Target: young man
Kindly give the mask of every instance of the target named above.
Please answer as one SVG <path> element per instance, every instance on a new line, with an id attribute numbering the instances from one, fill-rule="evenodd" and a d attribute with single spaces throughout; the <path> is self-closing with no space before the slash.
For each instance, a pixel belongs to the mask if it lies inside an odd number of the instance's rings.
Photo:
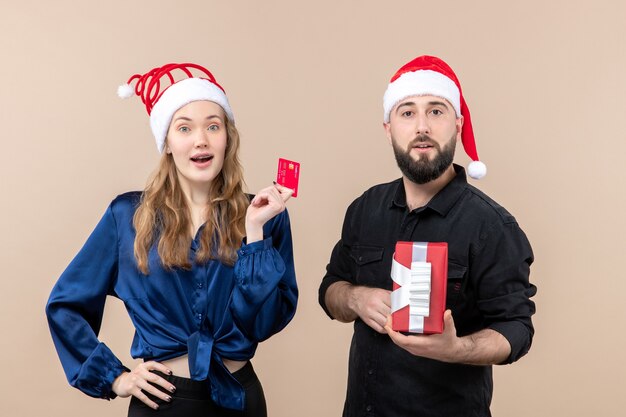
<path id="1" fill-rule="evenodd" d="M 340 240 L 334 248 L 319 293 L 320 304 L 331 318 L 344 322 L 355 322 L 349 361 L 348 387 L 343 416 L 488 416 L 492 393 L 492 365 L 512 363 L 529 351 L 534 330 L 530 319 L 536 308 L 530 299 L 537 291 L 528 279 L 533 254 L 529 242 L 512 215 L 480 191 L 467 183 L 464 169 L 452 163 L 456 144 L 460 140 L 473 161 L 468 168 L 469 175 L 478 179 L 486 173 L 485 165 L 478 161 L 470 117 L 457 77 L 448 65 L 437 57 L 421 56 L 403 66 L 392 78 L 384 97 L 384 127 L 402 174 L 402 179 L 372 187 L 350 205 L 347 211 Z M 391 329 L 391 266 L 395 246 L 398 241 L 429 242 L 448 242 L 448 282 L 443 334 L 399 334 Z"/>

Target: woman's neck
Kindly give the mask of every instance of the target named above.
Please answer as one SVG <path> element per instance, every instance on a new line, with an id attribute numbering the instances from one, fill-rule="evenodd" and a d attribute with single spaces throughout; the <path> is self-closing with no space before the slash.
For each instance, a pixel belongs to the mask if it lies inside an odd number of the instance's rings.
<path id="1" fill-rule="evenodd" d="M 206 216 L 207 208 L 210 203 L 209 190 L 210 192 L 210 183 L 202 187 L 195 187 L 188 184 L 180 184 L 189 209 L 191 224 L 191 229 L 190 231 L 194 238 L 198 230 L 206 221 Z"/>

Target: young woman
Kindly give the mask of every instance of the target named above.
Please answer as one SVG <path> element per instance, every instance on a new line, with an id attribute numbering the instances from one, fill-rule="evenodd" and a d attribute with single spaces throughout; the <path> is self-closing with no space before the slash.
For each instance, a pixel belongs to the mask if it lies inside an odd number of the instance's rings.
<path id="1" fill-rule="evenodd" d="M 169 64 L 142 75 L 135 75 L 117 91 L 122 96 L 139 95 L 146 106 L 158 148 L 162 155 L 158 168 L 143 192 L 129 192 L 114 199 L 82 249 L 60 277 L 51 294 L 46 308 L 51 334 L 70 384 L 91 396 L 107 399 L 132 396 L 128 416 L 152 415 L 158 409 L 160 416 L 266 416 L 266 408 L 262 388 L 250 362 L 258 343 L 283 329 L 295 314 L 297 295 L 289 217 L 284 207 L 292 192 L 278 185 L 267 187 L 250 200 L 242 191 L 243 177 L 238 157 L 239 139 L 231 109 L 223 89 L 208 70 L 195 64 Z M 145 361 L 132 370 L 124 366 L 105 344 L 97 339 L 107 294 L 124 301 L 136 330 L 130 354 Z"/>

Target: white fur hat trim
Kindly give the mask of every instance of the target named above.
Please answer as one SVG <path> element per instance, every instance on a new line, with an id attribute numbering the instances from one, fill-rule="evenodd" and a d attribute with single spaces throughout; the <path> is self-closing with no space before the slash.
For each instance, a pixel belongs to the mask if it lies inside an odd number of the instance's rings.
<path id="1" fill-rule="evenodd" d="M 188 78 L 177 82 L 166 89 L 152 109 L 150 117 L 150 125 L 157 144 L 159 152 L 163 152 L 165 140 L 170 123 L 175 112 L 187 104 L 192 102 L 205 100 L 214 102 L 222 107 L 230 122 L 234 123 L 234 117 L 230 105 L 226 96 L 222 90 L 214 84 L 205 79 L 197 78 Z"/>
<path id="2" fill-rule="evenodd" d="M 383 98 L 384 116 L 384 122 L 389 123 L 390 114 L 395 105 L 404 99 L 411 96 L 430 95 L 441 97 L 449 101 L 452 105 L 456 113 L 457 117 L 461 117 L 460 91 L 454 82 L 446 76 L 438 72 L 430 70 L 419 70 L 412 72 L 406 72 L 389 84 Z"/>

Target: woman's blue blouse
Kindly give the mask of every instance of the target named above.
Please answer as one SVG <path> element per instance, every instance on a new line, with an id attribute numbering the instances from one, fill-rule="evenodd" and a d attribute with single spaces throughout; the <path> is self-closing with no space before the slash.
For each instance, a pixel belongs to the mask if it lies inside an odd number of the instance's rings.
<path id="1" fill-rule="evenodd" d="M 161 361 L 188 353 L 191 379 L 206 380 L 210 385 L 212 398 L 219 405 L 235 409 L 244 409 L 244 389 L 223 365 L 222 358 L 244 361 L 253 357 L 258 343 L 283 329 L 295 314 L 298 293 L 295 276 L 289 216 L 285 210 L 264 225 L 264 240 L 240 246 L 234 268 L 214 259 L 204 264 L 193 263 L 191 270 L 176 268 L 168 270 L 162 266 L 155 245 L 149 253 L 149 275 L 144 275 L 138 270 L 133 250 L 135 232 L 132 221 L 141 196 L 141 192 L 131 192 L 119 196 L 112 202 L 86 243 L 61 276 L 52 291 L 46 309 L 51 334 L 70 384 L 92 397 L 115 398 L 111 388 L 113 380 L 127 369 L 105 344 L 98 340 L 106 296 L 111 295 L 123 301 L 135 328 L 131 352 L 133 358 Z M 192 262 L 199 244 L 199 233 L 191 243 L 189 255 Z"/>

